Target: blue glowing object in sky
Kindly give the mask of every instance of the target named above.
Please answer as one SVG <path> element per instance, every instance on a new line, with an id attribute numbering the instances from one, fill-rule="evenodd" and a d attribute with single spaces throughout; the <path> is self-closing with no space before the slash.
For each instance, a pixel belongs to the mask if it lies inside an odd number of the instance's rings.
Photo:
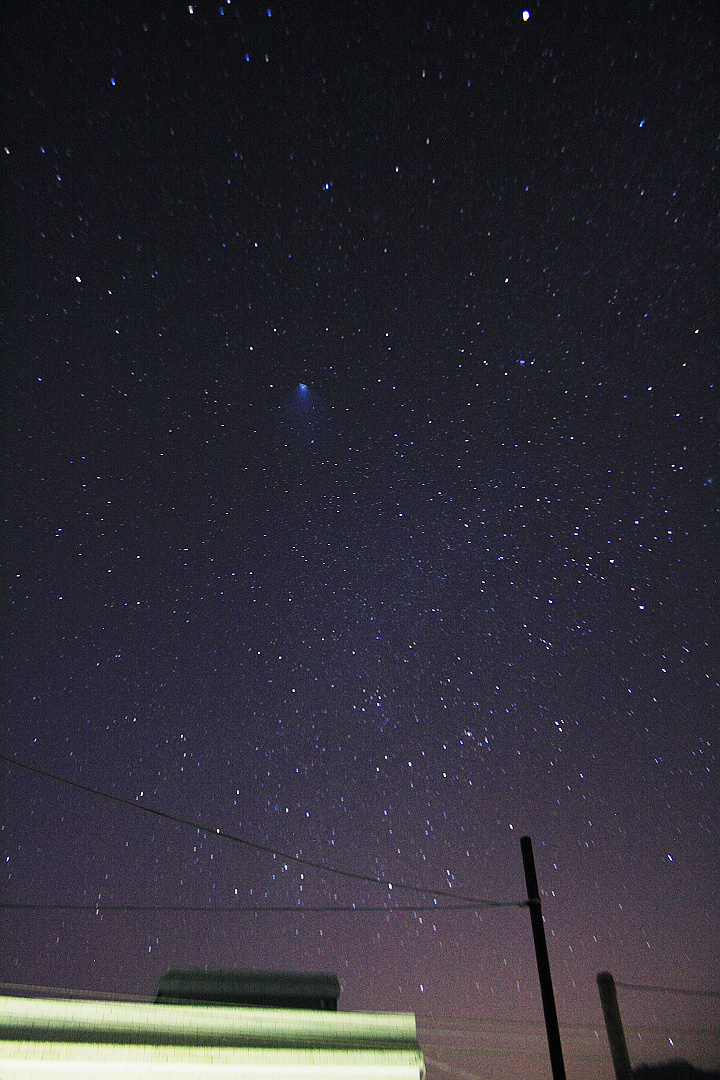
<path id="1" fill-rule="evenodd" d="M 527 21 L 529 20 L 531 16 L 531 12 L 526 9 L 522 11 L 522 15 L 523 21 Z"/>
<path id="2" fill-rule="evenodd" d="M 306 395 L 308 392 L 308 388 L 305 383 L 301 382 L 298 387 L 298 390 L 301 395 Z"/>

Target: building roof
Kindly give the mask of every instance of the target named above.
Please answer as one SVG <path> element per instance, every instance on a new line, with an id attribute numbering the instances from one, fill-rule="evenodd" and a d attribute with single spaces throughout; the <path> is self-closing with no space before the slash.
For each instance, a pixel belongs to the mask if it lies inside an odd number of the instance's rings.
<path id="1" fill-rule="evenodd" d="M 130 1080 L 218 1080 L 284 1080 L 289 1079 L 418 1080 L 424 1076 L 423 1057 L 417 1042 L 414 1015 L 399 1013 L 350 1013 L 296 1009 L 187 1005 L 0 997 L 0 1075 L 6 1080 L 44 1080 L 50 1074 L 54 1080 Z"/>

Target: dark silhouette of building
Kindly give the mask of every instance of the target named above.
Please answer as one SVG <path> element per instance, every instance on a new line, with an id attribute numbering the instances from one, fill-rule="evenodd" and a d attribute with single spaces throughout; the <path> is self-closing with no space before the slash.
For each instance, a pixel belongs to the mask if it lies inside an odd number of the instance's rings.
<path id="1" fill-rule="evenodd" d="M 633 1077 L 637 1080 L 720 1080 L 720 1070 L 709 1071 L 697 1069 L 684 1059 L 675 1059 L 667 1062 L 653 1065 L 643 1064 L 632 1069 Z"/>
<path id="2" fill-rule="evenodd" d="M 340 988 L 338 977 L 329 973 L 238 970 L 170 969 L 161 979 L 155 992 L 155 1003 L 164 1003 L 242 1006 L 249 1007 L 304 1009 L 336 1011 Z"/>

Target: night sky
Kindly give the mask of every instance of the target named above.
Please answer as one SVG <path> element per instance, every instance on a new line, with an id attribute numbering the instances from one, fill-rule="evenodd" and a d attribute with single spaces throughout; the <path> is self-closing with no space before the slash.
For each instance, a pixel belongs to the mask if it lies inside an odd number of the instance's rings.
<path id="1" fill-rule="evenodd" d="M 340 1007 L 529 1025 L 543 1019 L 527 909 L 428 912 L 461 897 L 514 903 L 526 897 L 519 837 L 533 837 L 560 1022 L 603 1030 L 595 973 L 646 986 L 718 991 L 717 597 L 714 588 L 717 433 L 717 30 L 713 3 L 507 3 L 117 2 L 10 3 L 4 24 L 4 438 L 8 554 L 2 754 L 55 776 L 197 823 L 200 832 L 2 761 L 4 904 L 70 906 L 3 910 L 0 977 L 4 982 L 147 995 L 170 965 L 335 970 L 343 985 Z M 657 1055 L 674 1057 L 680 1029 L 717 1027 L 717 998 L 624 991 L 633 1061 L 644 1059 L 639 1024 L 662 1032 Z M 377 886 L 257 850 L 255 844 L 386 882 Z M 407 912 L 311 912 L 308 907 L 419 907 Z M 569 1061 L 569 1074 L 609 1076 L 609 1057 L 598 1073 Z M 530 1077 L 550 1074 L 541 1046 Z"/>

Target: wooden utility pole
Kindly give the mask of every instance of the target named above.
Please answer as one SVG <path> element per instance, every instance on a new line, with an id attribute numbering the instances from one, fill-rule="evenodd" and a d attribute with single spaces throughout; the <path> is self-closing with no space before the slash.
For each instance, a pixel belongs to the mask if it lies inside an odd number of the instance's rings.
<path id="1" fill-rule="evenodd" d="M 599 994 L 601 1002 L 616 1080 L 632 1080 L 632 1070 L 618 1003 L 615 983 L 612 974 L 608 972 L 601 972 L 596 977 Z"/>
<path id="2" fill-rule="evenodd" d="M 534 860 L 531 838 L 525 835 L 521 840 L 521 847 L 531 921 L 546 1029 L 553 1080 L 566 1080 L 566 1076 L 553 990 L 549 960 L 544 930 L 544 922 Z"/>

